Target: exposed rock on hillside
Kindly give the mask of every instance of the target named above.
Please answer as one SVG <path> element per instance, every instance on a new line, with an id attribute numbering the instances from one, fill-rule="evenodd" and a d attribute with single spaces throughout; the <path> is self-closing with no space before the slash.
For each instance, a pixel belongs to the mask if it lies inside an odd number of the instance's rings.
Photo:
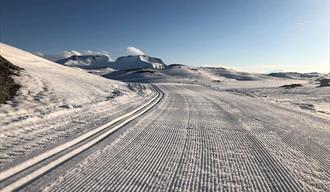
<path id="1" fill-rule="evenodd" d="M 0 103 L 2 104 L 11 99 L 17 92 L 21 86 L 15 82 L 12 76 L 15 75 L 17 76 L 22 69 L 14 65 L 5 59 L 1 56 L 0 57 Z"/>

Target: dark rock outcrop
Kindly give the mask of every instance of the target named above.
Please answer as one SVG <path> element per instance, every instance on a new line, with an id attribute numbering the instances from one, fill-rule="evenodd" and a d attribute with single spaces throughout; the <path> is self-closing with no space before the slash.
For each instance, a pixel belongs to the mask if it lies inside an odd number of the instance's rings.
<path id="1" fill-rule="evenodd" d="M 5 102 L 9 100 L 14 96 L 15 96 L 17 92 L 21 86 L 19 84 L 15 83 L 14 79 L 12 78 L 13 74 L 14 76 L 18 76 L 22 68 L 16 66 L 11 63 L 7 60 L 1 56 L 0 57 L 0 104 L 4 104 Z"/>
<path id="2" fill-rule="evenodd" d="M 325 78 L 320 80 L 320 84 L 319 87 L 329 87 L 330 85 L 330 79 Z"/>
<path id="3" fill-rule="evenodd" d="M 280 86 L 283 88 L 291 88 L 302 87 L 302 84 L 288 84 L 290 85 L 286 85 Z"/>

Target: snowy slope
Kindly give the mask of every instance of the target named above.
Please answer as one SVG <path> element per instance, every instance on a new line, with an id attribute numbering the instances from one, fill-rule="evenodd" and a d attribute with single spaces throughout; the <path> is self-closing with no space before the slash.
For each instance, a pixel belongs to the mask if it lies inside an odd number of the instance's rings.
<path id="1" fill-rule="evenodd" d="M 101 75 L 110 79 L 119 80 L 129 82 L 143 82 L 152 83 L 156 82 L 161 83 L 190 83 L 222 88 L 238 88 L 273 87 L 277 87 L 283 85 L 294 83 L 300 83 L 304 84 L 308 81 L 304 79 L 278 78 L 262 74 L 240 72 L 233 70 L 224 68 L 208 67 L 193 67 L 185 65 L 179 64 L 172 64 L 161 70 L 149 69 L 145 69 L 125 71 L 114 71 Z"/>
<path id="2" fill-rule="evenodd" d="M 317 73 L 317 72 L 306 73 L 290 72 L 276 72 L 268 74 L 268 76 L 283 78 L 297 79 L 308 78 L 315 78 L 322 77 L 326 74 Z"/>
<path id="3" fill-rule="evenodd" d="M 21 76 L 15 79 L 22 85 L 22 87 L 15 98 L 6 105 L 0 106 L 0 115 L 1 119 L 0 124 L 6 120 L 10 121 L 10 116 L 13 118 L 17 118 L 18 114 L 31 116 L 35 113 L 41 114 L 48 113 L 51 111 L 58 111 L 60 106 L 75 107 L 82 107 L 89 104 L 108 100 L 119 93 L 131 97 L 135 97 L 137 93 L 128 88 L 127 84 L 103 78 L 99 76 L 91 74 L 79 69 L 63 66 L 42 58 L 30 53 L 5 44 L 0 43 L 0 50 L 1 56 L 17 66 L 25 69 Z"/>
<path id="4" fill-rule="evenodd" d="M 10 46 L 5 44 L 0 44 L 1 51 L 1 55 L 8 60 L 21 68 L 25 69 L 26 74 L 21 81 L 23 88 L 21 92 L 24 97 L 24 102 L 41 102 L 39 101 L 54 103 L 54 100 L 68 104 L 79 104 L 93 101 L 103 99 L 116 89 L 126 89 L 126 85 L 119 82 L 105 79 L 95 75 L 89 74 L 81 70 L 71 68 L 56 64 L 50 61 L 34 55 L 30 53 Z"/>
<path id="5" fill-rule="evenodd" d="M 209 77 L 214 76 L 211 78 L 219 77 L 223 77 L 225 78 L 237 80 L 244 81 L 261 80 L 266 78 L 268 78 L 263 75 L 259 74 L 255 74 L 251 73 L 239 72 L 231 69 L 212 67 L 202 67 L 198 70 L 205 74 L 206 73 L 207 73 L 211 76 Z"/>
<path id="6" fill-rule="evenodd" d="M 111 72 L 103 76 L 111 79 L 122 80 L 126 81 L 133 80 L 141 80 L 150 82 L 151 81 L 164 82 L 181 80 L 184 81 L 237 81 L 235 80 L 245 81 L 258 80 L 270 78 L 264 75 L 251 74 L 238 72 L 228 69 L 221 68 L 201 67 L 196 68 L 184 65 L 178 64 L 172 64 L 161 70 L 139 70 L 131 71 Z"/>
<path id="7" fill-rule="evenodd" d="M 60 65 L 27 52 L 5 44 L 0 43 L 0 55 L 15 65 L 24 69 L 19 77 L 15 77 L 15 81 L 22 85 L 16 96 L 5 104 L 0 104 L 0 144 L 2 152 L 0 155 L 0 169 L 16 159 L 22 159 L 27 155 L 61 142 L 72 137 L 94 128 L 130 111 L 135 108 L 142 105 L 152 97 L 153 93 L 146 86 L 140 85 L 128 85 L 124 83 L 107 79 L 96 75 L 90 74 L 83 70 Z"/>

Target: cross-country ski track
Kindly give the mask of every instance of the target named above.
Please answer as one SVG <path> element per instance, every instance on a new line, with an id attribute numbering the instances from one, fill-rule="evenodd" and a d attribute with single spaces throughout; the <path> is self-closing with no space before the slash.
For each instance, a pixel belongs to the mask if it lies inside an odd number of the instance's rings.
<path id="1" fill-rule="evenodd" d="M 22 170 L 15 175 L 10 175 L 0 183 L 1 191 L 19 190 L 24 191 L 177 191 L 275 191 L 283 192 L 320 191 L 330 191 L 330 135 L 329 130 L 330 120 L 307 113 L 250 97 L 238 95 L 222 91 L 216 91 L 203 86 L 178 84 L 157 84 L 162 93 L 142 109 L 141 115 L 134 113 L 129 116 L 134 118 L 123 124 L 116 135 L 110 134 L 75 153 L 74 151 L 101 136 L 105 131 L 98 134 L 58 153 L 36 162 L 29 168 Z M 57 164 L 53 163 L 71 153 L 73 154 Z M 45 170 L 33 176 L 29 175 L 44 168 Z"/>

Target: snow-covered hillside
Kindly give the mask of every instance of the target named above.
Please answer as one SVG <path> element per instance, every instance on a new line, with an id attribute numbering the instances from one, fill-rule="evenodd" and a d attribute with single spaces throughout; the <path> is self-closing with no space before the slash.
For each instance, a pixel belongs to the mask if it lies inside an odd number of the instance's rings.
<path id="1" fill-rule="evenodd" d="M 126 56 L 119 57 L 115 62 L 110 61 L 109 57 L 105 55 L 74 55 L 70 57 L 56 61 L 57 63 L 62 64 L 67 66 L 83 68 L 84 69 L 94 69 L 107 68 L 111 68 L 115 70 L 124 70 L 145 69 L 149 68 L 154 69 L 164 69 L 166 66 L 164 62 L 161 59 L 152 57 L 146 55 Z"/>
<path id="2" fill-rule="evenodd" d="M 121 93 L 128 96 L 133 97 L 136 93 L 127 88 L 127 84 L 117 81 L 109 80 L 96 75 L 90 74 L 82 70 L 63 66 L 42 58 L 30 53 L 2 43 L 0 45 L 0 52 L 2 57 L 3 57 L 12 63 L 24 69 L 24 71 L 20 77 L 16 77 L 16 79 L 22 86 L 16 97 L 6 105 L 1 106 L 0 109 L 1 121 L 5 120 L 3 116 L 23 114 L 29 114 L 36 111 L 40 113 L 45 113 L 59 108 L 59 106 L 82 106 L 91 103 L 96 103 L 101 101 L 105 101 L 113 97 L 113 94 Z M 95 59 L 100 61 L 105 58 L 101 57 L 101 59 Z"/>
<path id="3" fill-rule="evenodd" d="M 276 87 L 294 83 L 303 84 L 323 78 L 327 74 L 318 74 L 314 73 L 308 74 L 304 74 L 296 73 L 295 78 L 288 77 L 286 78 L 264 74 L 240 72 L 235 70 L 218 67 L 195 67 L 179 64 L 172 64 L 161 70 L 149 69 L 144 69 L 125 71 L 111 71 L 107 73 L 104 70 L 103 73 L 97 73 L 109 79 L 131 82 L 164 83 L 190 83 L 223 88 L 245 88 L 268 87 Z"/>
<path id="4" fill-rule="evenodd" d="M 276 77 L 281 78 L 300 79 L 303 78 L 315 78 L 322 77 L 326 74 L 317 73 L 317 72 L 306 73 L 290 72 L 275 72 L 273 73 L 269 73 L 268 76 Z"/>
<path id="5" fill-rule="evenodd" d="M 5 104 L 0 104 L 0 146 L 3 146 L 0 156 L 0 168 L 6 164 L 18 158 L 22 158 L 28 154 L 32 153 L 55 143 L 59 143 L 72 136 L 76 136 L 83 132 L 93 128 L 127 112 L 143 104 L 151 98 L 155 93 L 143 85 L 128 84 L 121 82 L 110 80 L 96 75 L 90 74 L 83 70 L 60 65 L 30 53 L 8 45 L 0 43 L 0 55 L 13 64 L 24 69 L 19 76 L 15 77 L 15 81 L 22 86 L 15 97 L 10 101 Z M 21 150 L 23 146 L 25 150 Z"/>
<path id="6" fill-rule="evenodd" d="M 265 75 L 239 72 L 230 69 L 210 67 L 191 67 L 186 65 L 178 64 L 172 64 L 161 70 L 146 69 L 142 70 L 120 71 L 111 72 L 103 76 L 112 79 L 130 81 L 156 82 L 163 82 L 180 81 L 184 82 L 205 81 L 211 82 L 230 81 L 247 81 L 267 79 L 272 78 Z"/>
<path id="7" fill-rule="evenodd" d="M 22 85 L 21 93 L 17 98 L 17 105 L 23 105 L 29 103 L 39 105 L 40 103 L 47 104 L 61 103 L 64 104 L 80 104 L 102 100 L 104 100 L 107 96 L 111 95 L 112 91 L 117 90 L 127 91 L 126 84 L 119 82 L 105 79 L 101 77 L 87 73 L 81 70 L 59 65 L 30 53 L 5 44 L 0 44 L 1 54 L 5 59 L 22 68 L 25 69 L 25 73 L 19 80 Z"/>

